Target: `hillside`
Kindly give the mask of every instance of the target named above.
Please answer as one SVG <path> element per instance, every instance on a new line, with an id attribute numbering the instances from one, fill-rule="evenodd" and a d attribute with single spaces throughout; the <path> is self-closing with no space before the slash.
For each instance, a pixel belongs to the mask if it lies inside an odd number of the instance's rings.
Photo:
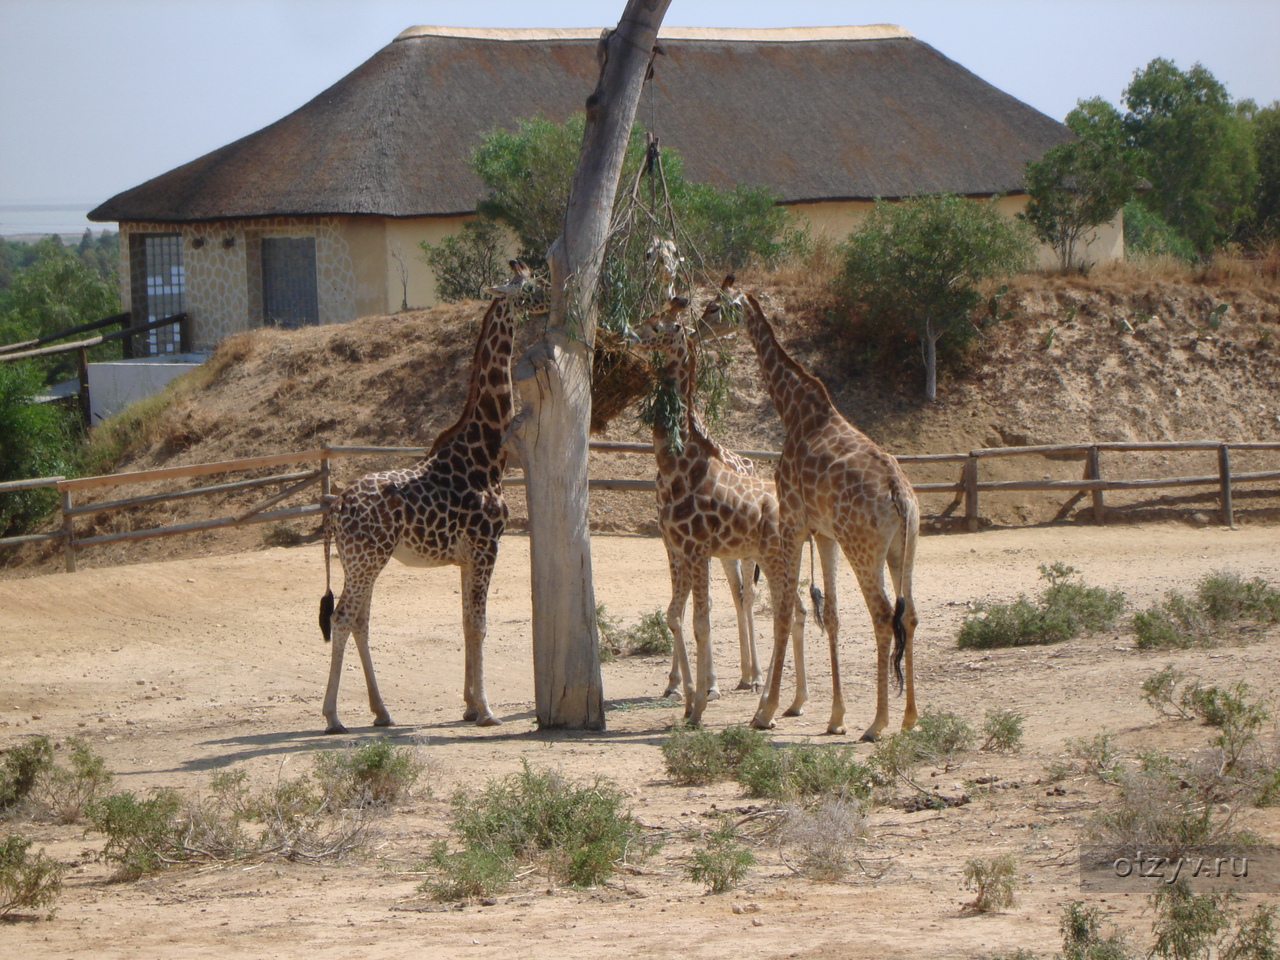
<path id="1" fill-rule="evenodd" d="M 1122 270 L 1090 277 L 1026 277 L 1016 280 L 1005 302 L 1014 315 L 980 341 L 959 372 L 942 375 L 937 404 L 920 400 L 917 364 L 862 352 L 824 318 L 825 307 L 802 277 L 747 278 L 741 285 L 760 294 L 788 349 L 828 384 L 834 400 L 848 419 L 893 453 L 950 453 L 981 447 L 1096 441 L 1177 439 L 1280 440 L 1280 282 L 1141 278 Z M 260 330 L 229 339 L 114 468 L 119 471 L 222 460 L 333 444 L 424 445 L 453 420 L 464 396 L 472 343 L 483 305 L 471 303 L 296 331 Z M 739 449 L 778 449 L 782 428 L 760 381 L 749 343 L 735 342 L 730 408 L 718 433 Z M 263 546 L 265 528 L 249 527 L 84 551 L 85 565 L 238 551 Z M 222 515 L 260 499 L 251 493 L 215 507 L 189 500 L 80 519 L 77 532 L 105 533 Z M 594 494 L 591 521 L 597 530 L 656 533 L 652 500 L 645 494 Z M 1109 455 L 1103 466 L 1107 477 L 1213 474 L 1212 455 Z M 1210 522 L 1217 516 L 1212 496 L 1190 499 L 1178 490 L 1170 497 L 1108 495 L 1108 506 L 1140 501 L 1144 509 L 1124 516 Z M 1047 522 L 1065 498 L 1050 495 L 983 495 L 983 521 L 996 524 Z M 1025 457 L 984 466 L 984 478 L 1078 476 L 1080 464 Z M 650 456 L 606 455 L 592 458 L 592 476 L 652 477 Z M 1280 503 L 1239 492 L 1237 522 L 1280 518 Z M 29 549 L 7 560 L 10 576 L 50 568 L 52 552 Z M 648 441 L 633 408 L 613 421 L 604 439 Z M 363 458 L 335 463 L 336 483 L 403 461 Z M 912 467 L 915 481 L 956 481 L 958 469 Z M 1270 454 L 1233 461 L 1235 469 L 1276 469 L 1280 456 Z M 510 491 L 516 529 L 526 521 L 522 490 Z M 925 497 L 925 514 L 939 513 L 950 494 Z M 150 489 L 104 490 L 97 499 L 141 495 Z M 311 522 L 293 532 L 308 538 L 317 526 Z M 1210 312 L 1224 302 L 1229 308 L 1217 319 Z"/>

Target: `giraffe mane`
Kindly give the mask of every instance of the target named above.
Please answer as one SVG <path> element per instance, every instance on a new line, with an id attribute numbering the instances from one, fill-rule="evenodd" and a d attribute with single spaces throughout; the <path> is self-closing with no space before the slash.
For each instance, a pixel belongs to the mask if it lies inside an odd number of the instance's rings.
<path id="1" fill-rule="evenodd" d="M 427 459 L 434 456 L 463 430 L 474 415 L 480 392 L 479 380 L 476 374 L 478 357 L 492 329 L 497 310 L 504 300 L 500 296 L 493 299 L 482 320 L 480 329 L 473 352 L 468 392 L 460 414 L 456 422 L 439 434 L 426 454 Z"/>

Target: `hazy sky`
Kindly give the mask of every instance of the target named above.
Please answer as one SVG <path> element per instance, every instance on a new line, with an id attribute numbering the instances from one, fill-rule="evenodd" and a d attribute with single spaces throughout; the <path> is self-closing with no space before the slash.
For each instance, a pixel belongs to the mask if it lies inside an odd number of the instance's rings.
<path id="1" fill-rule="evenodd" d="M 410 25 L 592 27 L 615 25 L 625 0 L 488 2 L 473 0 L 0 0 L 0 232 L 13 233 L 13 205 L 59 202 L 91 205 L 278 120 L 348 73 Z M 1080 98 L 1101 95 L 1117 103 L 1134 70 L 1160 55 L 1184 68 L 1199 60 L 1237 97 L 1268 103 L 1280 97 L 1280 3 L 1275 0 L 979 0 L 842 0 L 673 0 L 665 19 L 669 25 L 752 27 L 896 23 L 1004 91 L 1061 120 Z"/>

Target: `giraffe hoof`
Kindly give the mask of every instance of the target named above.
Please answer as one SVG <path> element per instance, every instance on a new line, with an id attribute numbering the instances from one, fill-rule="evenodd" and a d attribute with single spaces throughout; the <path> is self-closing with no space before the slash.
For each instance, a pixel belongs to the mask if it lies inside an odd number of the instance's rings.
<path id="1" fill-rule="evenodd" d="M 776 725 L 774 721 L 770 720 L 762 720 L 757 717 L 752 719 L 750 726 L 755 729 L 764 730 L 770 730 L 774 729 Z"/>
<path id="2" fill-rule="evenodd" d="M 754 682 L 747 679 L 741 679 L 735 688 L 738 691 L 744 691 L 748 690 L 754 692 L 759 692 L 760 686 L 759 682 Z"/>
<path id="3" fill-rule="evenodd" d="M 707 698 L 708 702 L 721 699 L 722 695 L 718 688 L 712 688 L 708 691 Z"/>
<path id="4" fill-rule="evenodd" d="M 482 727 L 498 726 L 502 724 L 502 721 L 490 713 L 483 716 L 476 720 L 476 725 Z"/>
<path id="5" fill-rule="evenodd" d="M 674 702 L 679 702 L 682 698 L 681 692 L 677 689 L 673 688 L 669 688 L 662 694 L 662 698 L 671 700 Z"/>
<path id="6" fill-rule="evenodd" d="M 827 727 L 826 734 L 831 735 L 842 735 L 846 732 L 844 726 L 834 724 Z"/>
<path id="7" fill-rule="evenodd" d="M 860 738 L 859 738 L 861 742 L 874 742 L 878 740 L 879 736 L 878 732 L 871 729 L 864 732 Z"/>
<path id="8" fill-rule="evenodd" d="M 802 716 L 804 712 L 803 705 L 792 705 L 785 710 L 783 716 L 794 717 Z"/>
<path id="9" fill-rule="evenodd" d="M 344 734 L 348 732 L 347 728 L 339 722 L 334 721 L 326 727 L 324 733 L 327 735 L 331 735 Z"/>
<path id="10" fill-rule="evenodd" d="M 374 727 L 386 727 L 395 725 L 392 719 L 388 714 L 380 717 L 376 717 L 374 721 Z"/>
<path id="11" fill-rule="evenodd" d="M 475 708 L 467 708 L 464 713 L 462 718 L 464 722 L 472 722 L 477 721 L 480 715 L 479 710 Z"/>

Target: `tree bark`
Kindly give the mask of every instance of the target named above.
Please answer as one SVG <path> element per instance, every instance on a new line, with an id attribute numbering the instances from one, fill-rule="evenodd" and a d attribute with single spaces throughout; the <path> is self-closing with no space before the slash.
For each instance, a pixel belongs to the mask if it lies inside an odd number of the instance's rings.
<path id="1" fill-rule="evenodd" d="M 605 724 L 588 527 L 587 459 L 591 368 L 596 326 L 596 289 L 625 150 L 657 34 L 670 0 L 629 0 L 616 30 L 603 34 L 599 49 L 601 70 L 596 89 L 586 101 L 586 128 L 565 216 L 564 231 L 547 255 L 551 268 L 551 312 L 547 333 L 524 354 L 512 372 L 524 405 L 513 421 L 510 438 L 524 468 L 530 522 L 534 677 L 537 722 L 541 728 L 603 729 Z"/>
<path id="2" fill-rule="evenodd" d="M 931 322 L 927 322 L 922 344 L 924 356 L 925 372 L 925 391 L 926 399 L 930 401 L 936 401 L 936 345 L 943 333 L 935 332 Z"/>

